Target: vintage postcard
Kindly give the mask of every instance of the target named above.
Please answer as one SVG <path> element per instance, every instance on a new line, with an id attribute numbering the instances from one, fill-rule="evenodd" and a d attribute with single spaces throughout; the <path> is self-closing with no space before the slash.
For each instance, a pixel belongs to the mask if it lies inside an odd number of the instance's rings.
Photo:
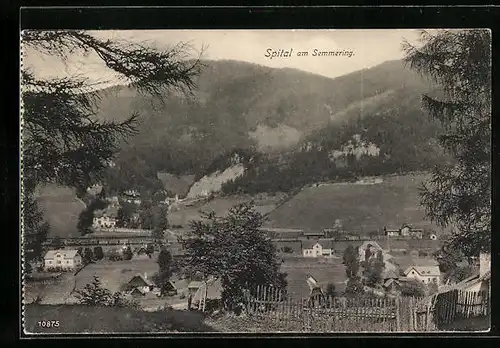
<path id="1" fill-rule="evenodd" d="M 488 331 L 490 327 L 491 161 L 491 32 L 485 29 L 381 30 L 26 30 L 21 33 L 21 83 L 22 321 L 24 335 L 72 334 L 272 333 L 319 333 Z"/>

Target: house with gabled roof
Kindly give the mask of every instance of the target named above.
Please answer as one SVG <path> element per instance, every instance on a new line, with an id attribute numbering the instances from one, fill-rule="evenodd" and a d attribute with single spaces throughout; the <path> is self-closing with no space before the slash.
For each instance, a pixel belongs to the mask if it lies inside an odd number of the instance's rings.
<path id="1" fill-rule="evenodd" d="M 60 249 L 56 250 L 50 250 L 45 254 L 44 259 L 44 267 L 46 270 L 51 268 L 72 269 L 76 269 L 82 265 L 82 258 L 76 249 Z"/>
<path id="2" fill-rule="evenodd" d="M 302 253 L 304 257 L 330 257 L 334 255 L 334 251 L 332 241 L 328 240 L 304 240 L 302 243 Z"/>
<path id="3" fill-rule="evenodd" d="M 429 284 L 434 283 L 440 286 L 441 282 L 441 273 L 438 265 L 432 266 L 421 266 L 411 265 L 404 271 L 404 275 L 408 278 L 412 278 L 417 280 L 425 284 Z"/>
<path id="4" fill-rule="evenodd" d="M 134 289 L 138 289 L 142 292 L 146 293 L 152 291 L 154 287 L 154 285 L 148 278 L 146 272 L 144 275 L 138 274 L 137 274 L 131 278 L 127 284 L 128 287 L 133 291 Z"/>

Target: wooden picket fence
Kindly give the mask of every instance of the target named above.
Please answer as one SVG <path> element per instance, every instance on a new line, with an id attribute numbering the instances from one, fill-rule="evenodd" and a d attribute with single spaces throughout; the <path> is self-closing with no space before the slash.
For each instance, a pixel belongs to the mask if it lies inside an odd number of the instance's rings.
<path id="1" fill-rule="evenodd" d="M 353 298 L 326 296 L 316 296 L 312 298 L 291 299 L 285 292 L 269 287 L 260 286 L 247 294 L 246 309 L 247 316 L 264 320 L 269 320 L 269 324 L 279 331 L 310 332 L 395 332 L 432 331 L 436 330 L 433 318 L 433 312 L 429 302 L 417 298 L 377 298 L 359 297 Z"/>
<path id="2" fill-rule="evenodd" d="M 478 317 L 485 317 L 490 316 L 490 299 L 489 292 L 485 291 L 477 292 L 469 292 L 457 290 L 453 290 L 437 295 L 435 308 L 436 314 L 436 323 L 439 328 L 452 323 L 457 320 Z"/>

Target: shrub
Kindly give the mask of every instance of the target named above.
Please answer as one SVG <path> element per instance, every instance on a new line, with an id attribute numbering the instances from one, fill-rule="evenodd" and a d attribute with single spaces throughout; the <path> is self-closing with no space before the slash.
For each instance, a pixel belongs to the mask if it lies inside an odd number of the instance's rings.
<path id="1" fill-rule="evenodd" d="M 421 297 L 425 296 L 426 290 L 425 285 L 419 281 L 417 280 L 407 280 L 409 281 L 402 282 L 401 285 L 401 294 L 402 296 L 411 297 Z"/>

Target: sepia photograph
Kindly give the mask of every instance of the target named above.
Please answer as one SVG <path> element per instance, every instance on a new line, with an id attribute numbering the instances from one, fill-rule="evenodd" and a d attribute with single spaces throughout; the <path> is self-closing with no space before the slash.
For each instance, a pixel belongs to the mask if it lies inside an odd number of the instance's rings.
<path id="1" fill-rule="evenodd" d="M 82 334 L 269 333 L 390 333 L 489 332 L 491 325 L 491 31 L 487 29 L 445 29 L 441 29 L 155 30 L 23 30 L 20 35 L 20 103 L 22 331 L 24 335 Z"/>

